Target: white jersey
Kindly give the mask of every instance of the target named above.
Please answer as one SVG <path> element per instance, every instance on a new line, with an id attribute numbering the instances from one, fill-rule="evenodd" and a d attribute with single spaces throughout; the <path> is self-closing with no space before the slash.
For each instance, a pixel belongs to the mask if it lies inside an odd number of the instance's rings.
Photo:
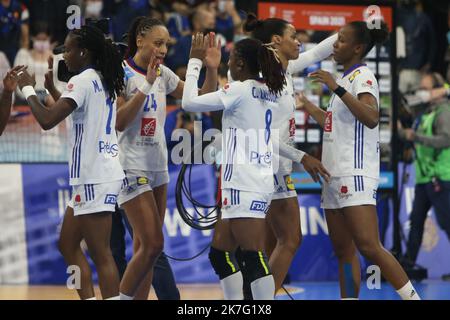
<path id="1" fill-rule="evenodd" d="M 147 97 L 133 121 L 126 127 L 124 131 L 119 133 L 120 160 L 124 170 L 163 171 L 167 171 L 168 156 L 164 128 L 166 117 L 166 95 L 174 91 L 178 85 L 180 78 L 165 66 L 161 65 L 160 68 L 161 74 L 157 78 L 152 86 L 151 92 Z M 137 92 L 138 88 L 146 79 L 146 71 L 136 65 L 132 59 L 125 60 L 125 99 L 128 100 Z"/>
<path id="2" fill-rule="evenodd" d="M 107 98 L 107 93 L 104 88 L 102 83 L 102 79 L 99 73 L 93 69 L 90 68 L 71 78 L 61 96 L 61 98 L 69 98 L 75 101 L 77 105 L 76 109 L 71 113 L 72 127 L 70 137 L 70 151 L 69 159 L 70 181 L 70 185 L 91 184 L 96 184 L 120 180 L 124 178 L 124 173 L 119 161 L 119 150 L 115 128 L 116 118 L 116 103 Z"/>
<path id="3" fill-rule="evenodd" d="M 333 177 L 354 176 L 364 176 L 379 179 L 379 125 L 373 129 L 368 128 L 358 121 L 338 96 L 332 95 L 327 111 L 327 116 L 324 127 L 323 138 L 323 143 L 322 162 Z M 379 90 L 377 81 L 374 75 L 366 65 L 356 65 L 343 75 L 342 79 L 338 79 L 337 83 L 344 88 L 355 97 L 362 93 L 371 93 L 376 99 L 379 108 Z"/>
<path id="4" fill-rule="evenodd" d="M 327 38 L 311 49 L 300 54 L 296 60 L 290 60 L 285 74 L 286 84 L 279 100 L 279 112 L 275 113 L 273 119 L 273 128 L 279 129 L 280 135 L 280 140 L 286 144 L 291 146 L 295 146 L 295 140 L 294 142 L 296 128 L 295 121 L 295 109 L 296 111 L 295 96 L 292 75 L 302 71 L 306 68 L 330 56 L 333 50 L 333 44 L 337 39 L 337 34 Z M 292 171 L 292 161 L 284 157 L 279 157 L 275 154 L 274 159 L 274 163 L 278 162 L 279 167 L 276 173 L 283 174 L 290 174 Z"/>
<path id="5" fill-rule="evenodd" d="M 236 81 L 226 85 L 223 89 L 219 91 L 219 96 L 225 108 L 223 112 L 222 123 L 222 140 L 223 152 L 221 177 L 222 189 L 232 189 L 265 193 L 272 193 L 274 189 L 272 158 L 273 153 L 271 125 L 275 111 L 278 106 L 277 97 L 269 92 L 266 85 L 256 80 L 247 80 L 243 82 Z"/>
<path id="6" fill-rule="evenodd" d="M 295 138 L 295 112 L 296 108 L 292 75 L 288 68 L 285 75 L 286 80 L 286 84 L 279 98 L 278 97 L 279 107 L 278 112 L 275 112 L 273 116 L 273 122 L 272 129 L 279 129 L 279 135 L 280 141 L 285 143 L 291 146 L 295 146 L 294 136 Z M 278 164 L 278 170 L 274 173 L 289 174 L 292 172 L 292 160 L 282 157 L 275 153 L 273 161 Z"/>

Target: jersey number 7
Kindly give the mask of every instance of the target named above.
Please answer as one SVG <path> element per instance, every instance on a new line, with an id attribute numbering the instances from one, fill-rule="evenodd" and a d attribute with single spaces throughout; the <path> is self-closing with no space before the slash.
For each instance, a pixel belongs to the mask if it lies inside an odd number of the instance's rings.
<path id="1" fill-rule="evenodd" d="M 113 109 L 113 104 L 110 98 L 107 98 L 106 103 L 107 107 L 109 107 L 108 117 L 106 127 L 106 134 L 111 134 L 111 125 Z"/>

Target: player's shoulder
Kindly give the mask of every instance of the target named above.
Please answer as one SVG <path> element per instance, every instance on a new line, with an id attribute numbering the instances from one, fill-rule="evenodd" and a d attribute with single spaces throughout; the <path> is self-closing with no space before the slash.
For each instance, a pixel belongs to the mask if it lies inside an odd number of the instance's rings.
<path id="1" fill-rule="evenodd" d="M 376 82 L 376 79 L 374 73 L 366 66 L 362 66 L 351 72 L 347 80 L 351 83 L 355 82 L 365 81 L 368 79 L 372 79 L 370 80 Z"/>
<path id="2" fill-rule="evenodd" d="M 78 90 L 82 88 L 86 88 L 92 81 L 99 80 L 99 77 L 96 72 L 92 69 L 89 69 L 71 77 L 68 82 L 66 86 L 67 91 L 71 91 Z"/>
<path id="3" fill-rule="evenodd" d="M 225 84 L 221 89 L 221 91 L 227 94 L 230 93 L 238 92 L 238 91 L 243 89 L 248 86 L 247 85 L 245 82 L 237 81 L 233 81 Z"/>

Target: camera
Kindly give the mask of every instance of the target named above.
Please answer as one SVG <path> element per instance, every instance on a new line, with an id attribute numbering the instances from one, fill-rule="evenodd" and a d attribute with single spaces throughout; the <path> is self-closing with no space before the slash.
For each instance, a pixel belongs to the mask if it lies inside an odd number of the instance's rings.
<path id="1" fill-rule="evenodd" d="M 93 26 L 101 30 L 105 36 L 109 33 L 110 18 L 105 18 L 99 19 L 87 18 L 84 25 Z M 58 68 L 57 77 L 59 81 L 63 82 L 67 82 L 76 74 L 69 71 L 63 59 L 58 62 Z M 127 44 L 123 42 L 112 42 L 118 49 L 123 59 L 127 49 Z M 56 55 L 64 53 L 65 49 L 64 45 L 61 45 L 53 49 L 53 54 Z"/>

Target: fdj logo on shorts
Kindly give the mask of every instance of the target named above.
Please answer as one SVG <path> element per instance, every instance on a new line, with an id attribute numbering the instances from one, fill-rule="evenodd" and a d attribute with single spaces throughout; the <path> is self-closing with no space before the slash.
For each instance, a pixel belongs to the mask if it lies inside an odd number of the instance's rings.
<path id="1" fill-rule="evenodd" d="M 112 194 L 108 194 L 105 196 L 105 200 L 104 203 L 107 204 L 115 205 L 117 201 L 117 195 Z"/>
<path id="2" fill-rule="evenodd" d="M 252 211 L 256 211 L 265 212 L 268 207 L 268 206 L 267 202 L 259 201 L 254 200 L 251 204 L 250 209 Z"/>
<path id="3" fill-rule="evenodd" d="M 104 153 L 113 157 L 115 157 L 118 155 L 119 149 L 117 144 L 111 144 L 108 142 L 103 141 L 99 141 L 99 153 Z"/>

